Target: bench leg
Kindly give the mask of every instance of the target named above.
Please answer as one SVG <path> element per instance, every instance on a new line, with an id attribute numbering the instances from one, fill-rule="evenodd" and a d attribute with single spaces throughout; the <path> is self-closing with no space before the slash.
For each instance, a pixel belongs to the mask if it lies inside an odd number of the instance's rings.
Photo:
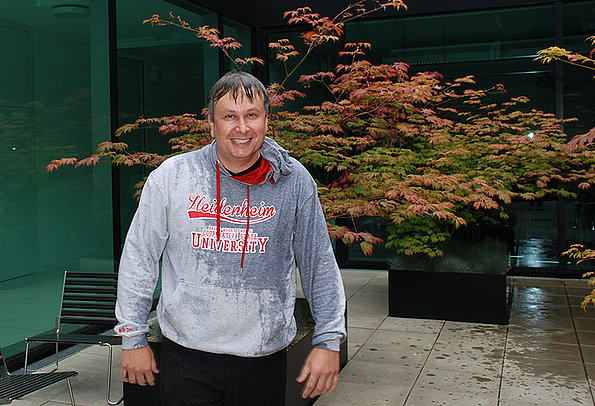
<path id="1" fill-rule="evenodd" d="M 73 392 L 72 385 L 70 379 L 71 378 L 67 378 L 67 385 L 68 387 L 71 404 L 72 406 L 76 406 Z"/>
<path id="2" fill-rule="evenodd" d="M 27 374 L 28 360 L 28 355 L 30 342 L 28 341 L 26 341 L 26 349 L 25 353 L 24 368 L 24 374 Z"/>
<path id="3" fill-rule="evenodd" d="M 25 375 L 28 373 L 28 356 L 30 343 L 33 341 L 26 341 L 26 348 L 25 353 L 24 368 L 23 370 Z M 56 354 L 55 352 L 55 366 L 53 370 L 49 372 L 52 372 L 57 371 L 59 362 L 59 355 L 58 348 L 59 350 L 59 345 L 57 342 L 55 345 Z"/>
<path id="4" fill-rule="evenodd" d="M 102 344 L 108 347 L 108 363 L 107 378 L 106 401 L 109 405 L 117 405 L 121 403 L 123 401 L 124 397 L 123 397 L 116 401 L 112 401 L 110 398 L 111 390 L 111 382 L 112 360 L 112 346 L 108 343 L 104 344 Z"/>

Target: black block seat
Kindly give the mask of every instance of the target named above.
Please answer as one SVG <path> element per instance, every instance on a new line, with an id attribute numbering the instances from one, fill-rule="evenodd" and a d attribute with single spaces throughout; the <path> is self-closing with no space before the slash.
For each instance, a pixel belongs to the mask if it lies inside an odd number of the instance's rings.
<path id="1" fill-rule="evenodd" d="M 24 396 L 63 380 L 67 381 L 70 398 L 72 406 L 75 406 L 75 402 L 70 378 L 79 374 L 75 371 L 68 371 L 56 372 L 13 375 L 9 374 L 7 369 L 5 360 L 0 347 L 0 358 L 2 358 L 2 362 L 0 365 L 0 404 L 8 404 L 17 399 Z"/>

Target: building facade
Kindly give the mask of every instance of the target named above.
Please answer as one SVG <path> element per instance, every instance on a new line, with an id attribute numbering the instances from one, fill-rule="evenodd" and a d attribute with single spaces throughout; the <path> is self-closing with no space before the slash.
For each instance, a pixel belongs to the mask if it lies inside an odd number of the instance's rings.
<path id="1" fill-rule="evenodd" d="M 270 63 L 255 67 L 253 73 L 266 82 L 275 81 L 282 73 L 268 54 L 267 42 L 280 38 L 297 38 L 300 27 L 284 25 L 282 13 L 304 5 L 292 0 L 260 3 L 235 0 L 216 3 L 204 0 L 9 0 L 0 2 L 0 156 L 2 162 L 0 210 L 1 246 L 3 265 L 0 269 L 0 344 L 10 358 L 24 351 L 24 337 L 53 329 L 64 269 L 115 272 L 125 234 L 136 207 L 134 184 L 147 175 L 144 168 L 112 167 L 107 163 L 81 168 L 66 167 L 48 174 L 45 166 L 54 158 L 90 156 L 101 142 L 112 140 L 115 129 L 140 117 L 155 117 L 184 113 L 201 113 L 209 87 L 231 66 L 216 50 L 184 30 L 142 23 L 154 14 L 180 16 L 193 26 L 209 25 L 244 44 L 237 56 L 258 56 Z M 588 71 L 556 64 L 542 65 L 532 61 L 537 51 L 555 44 L 587 54 L 590 50 L 584 38 L 595 33 L 595 1 L 527 1 L 491 0 L 482 2 L 460 1 L 455 5 L 435 0 L 417 0 L 406 11 L 379 13 L 346 25 L 344 41 L 365 41 L 373 44 L 368 58 L 375 63 L 407 62 L 413 71 L 437 70 L 447 77 L 475 75 L 480 85 L 503 83 L 511 96 L 527 95 L 536 108 L 555 113 L 560 117 L 579 117 L 579 121 L 565 129 L 570 136 L 585 132 L 594 125 L 595 96 L 589 91 L 595 83 Z M 513 241 L 512 264 L 527 274 L 566 276 L 576 275 L 558 255 L 570 242 L 595 243 L 595 204 L 590 191 L 575 200 L 551 200 L 535 203 L 514 203 L 513 220 L 497 231 Z M 155 131 L 148 130 L 121 138 L 134 149 L 167 152 L 167 140 Z M 303 74 L 333 67 L 340 44 L 319 49 L 303 66 Z M 330 1 L 311 6 L 320 14 L 333 16 L 350 2 Z M 342 253 L 344 263 L 361 264 L 368 261 L 354 246 Z M 382 233 L 383 225 L 372 219 L 363 219 L 360 226 Z M 383 262 L 390 253 L 379 248 L 373 262 Z"/>

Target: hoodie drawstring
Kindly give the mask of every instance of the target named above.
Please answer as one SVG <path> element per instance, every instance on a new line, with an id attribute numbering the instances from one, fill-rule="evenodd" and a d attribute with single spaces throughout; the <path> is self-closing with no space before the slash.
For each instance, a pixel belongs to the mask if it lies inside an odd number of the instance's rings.
<path id="1" fill-rule="evenodd" d="M 220 240 L 220 233 L 221 213 L 220 182 L 220 170 L 219 163 L 217 160 L 216 165 L 216 179 L 217 207 L 217 211 L 216 224 L 217 222 L 216 241 L 219 242 Z"/>
<path id="2" fill-rule="evenodd" d="M 243 272 L 244 263 L 250 224 L 250 184 L 258 184 L 265 181 L 270 172 L 274 172 L 273 168 L 266 159 L 260 159 L 257 168 L 245 174 L 233 175 L 231 177 L 242 182 L 246 183 L 247 189 L 247 215 L 246 213 L 247 220 L 241 259 L 241 272 Z M 216 161 L 216 178 L 217 208 L 216 217 L 217 227 L 216 234 L 217 242 L 220 242 L 221 216 L 221 198 L 220 175 L 220 166 L 219 161 Z M 272 176 L 269 178 L 270 184 L 276 184 Z"/>
<path id="3" fill-rule="evenodd" d="M 247 208 L 248 206 L 247 215 L 247 222 L 242 252 L 241 263 L 241 272 L 243 272 L 243 268 L 246 249 L 248 236 L 250 220 L 250 185 L 247 185 Z"/>

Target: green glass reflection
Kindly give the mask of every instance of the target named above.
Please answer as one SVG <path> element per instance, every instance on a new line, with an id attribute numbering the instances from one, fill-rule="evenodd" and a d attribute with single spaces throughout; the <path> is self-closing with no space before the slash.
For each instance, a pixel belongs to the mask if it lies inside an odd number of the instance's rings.
<path id="1" fill-rule="evenodd" d="M 113 272 L 112 243 L 111 173 L 109 165 L 102 165 L 92 168 L 67 168 L 48 174 L 45 169 L 50 160 L 63 157 L 85 157 L 94 152 L 97 143 L 110 139 L 107 2 L 96 1 L 80 7 L 81 13 L 64 18 L 52 2 L 0 2 L 0 158 L 2 162 L 0 206 L 1 251 L 3 265 L 0 270 L 0 344 L 6 349 L 9 356 L 24 349 L 23 339 L 27 336 L 52 329 L 58 310 L 64 269 Z"/>
<path id="2" fill-rule="evenodd" d="M 234 58 L 245 58 L 252 57 L 251 36 L 250 27 L 229 18 L 223 17 L 223 36 L 233 38 L 242 45 L 239 49 L 233 51 L 231 55 Z M 224 58 L 224 71 L 226 72 L 237 69 L 235 65 L 228 58 Z M 248 72 L 252 72 L 252 65 L 247 64 L 241 70 Z"/>
<path id="3" fill-rule="evenodd" d="M 533 101 L 532 107 L 554 112 L 553 66 L 537 64 L 533 60 L 537 51 L 551 45 L 554 40 L 554 17 L 552 5 L 519 8 L 410 17 L 406 16 L 391 20 L 358 22 L 346 25 L 346 42 L 370 42 L 373 48 L 367 52 L 369 60 L 375 63 L 385 63 L 404 62 L 410 65 L 410 72 L 437 71 L 449 79 L 462 76 L 474 75 L 480 87 L 489 88 L 498 83 L 503 83 L 509 95 L 526 95 Z"/>
<path id="4" fill-rule="evenodd" d="M 219 77 L 218 52 L 189 31 L 169 26 L 152 26 L 142 22 L 157 13 L 163 18 L 168 18 L 170 12 L 175 16 L 179 16 L 193 27 L 206 25 L 217 27 L 217 15 L 194 5 L 183 8 L 161 0 L 117 1 L 118 125 L 129 123 L 140 117 L 159 117 L 176 114 L 189 113 L 200 114 L 206 105 L 206 95 L 211 86 Z M 149 173 L 144 167 L 122 168 L 120 170 L 121 233 L 123 242 L 138 203 L 133 197 L 134 185 Z M 161 135 L 155 130 L 144 130 L 120 137 L 122 141 L 128 143 L 131 151 L 147 151 L 166 154 L 170 149 L 167 138 Z"/>

